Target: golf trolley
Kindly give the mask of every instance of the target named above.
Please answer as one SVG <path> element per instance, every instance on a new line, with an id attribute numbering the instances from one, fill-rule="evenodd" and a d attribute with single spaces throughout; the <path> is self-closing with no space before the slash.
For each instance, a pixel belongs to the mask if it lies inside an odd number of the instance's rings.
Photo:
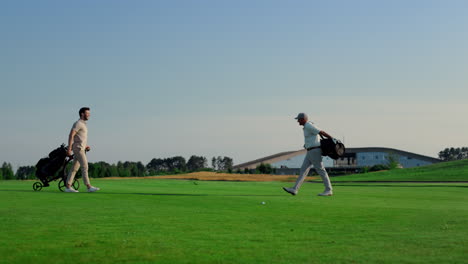
<path id="1" fill-rule="evenodd" d="M 59 190 L 63 192 L 66 188 L 67 172 L 67 165 L 73 160 L 73 156 L 67 156 L 67 149 L 63 143 L 60 147 L 50 152 L 48 157 L 40 159 L 36 165 L 36 176 L 40 181 L 34 183 L 32 187 L 34 191 L 40 191 L 44 187 L 50 186 L 49 182 L 55 181 L 59 179 L 58 186 Z M 76 177 L 72 185 L 75 190 L 78 190 L 80 185 Z"/>

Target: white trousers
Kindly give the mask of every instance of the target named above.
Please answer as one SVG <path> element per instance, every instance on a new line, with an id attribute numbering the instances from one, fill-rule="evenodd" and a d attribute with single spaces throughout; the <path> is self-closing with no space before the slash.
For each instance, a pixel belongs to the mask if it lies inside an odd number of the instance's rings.
<path id="1" fill-rule="evenodd" d="M 73 182 L 76 174 L 79 168 L 81 167 L 82 176 L 84 184 L 86 185 L 90 184 L 88 174 L 88 162 L 86 157 L 85 150 L 80 148 L 73 148 L 74 158 L 72 165 L 72 167 L 68 175 L 67 180 L 67 184 L 72 185 Z"/>
<path id="2" fill-rule="evenodd" d="M 307 152 L 300 170 L 300 174 L 298 178 L 294 187 L 295 191 L 297 192 L 301 186 L 308 174 L 312 166 L 313 166 L 316 171 L 321 177 L 323 181 L 325 187 L 325 191 L 332 191 L 332 186 L 328 175 L 323 165 L 322 161 L 322 157 L 321 148 L 316 148 L 318 149 L 313 149 Z"/>

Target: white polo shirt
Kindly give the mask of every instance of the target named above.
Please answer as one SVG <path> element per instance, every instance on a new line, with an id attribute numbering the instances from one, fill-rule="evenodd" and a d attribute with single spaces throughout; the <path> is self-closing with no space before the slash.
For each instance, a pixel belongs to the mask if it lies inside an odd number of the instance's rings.
<path id="1" fill-rule="evenodd" d="M 73 146 L 71 147 L 76 148 L 85 149 L 87 145 L 87 133 L 88 131 L 86 122 L 81 119 L 80 119 L 74 123 L 72 128 L 76 133 L 73 139 Z"/>
<path id="2" fill-rule="evenodd" d="M 319 134 L 321 130 L 313 124 L 310 122 L 306 122 L 303 127 L 304 135 L 305 142 L 304 145 L 305 148 L 318 147 L 320 146 L 320 139 Z"/>

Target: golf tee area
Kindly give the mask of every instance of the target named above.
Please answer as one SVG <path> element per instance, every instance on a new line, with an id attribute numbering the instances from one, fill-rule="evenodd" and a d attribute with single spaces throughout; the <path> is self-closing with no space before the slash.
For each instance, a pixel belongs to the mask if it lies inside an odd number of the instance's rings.
<path id="1" fill-rule="evenodd" d="M 203 175 L 174 179 L 168 177 L 105 179 L 92 179 L 92 184 L 101 188 L 100 192 L 88 193 L 82 186 L 79 193 L 61 193 L 55 181 L 48 187 L 36 192 L 31 187 L 34 181 L 0 181 L 0 221 L 2 225 L 0 235 L 0 263 L 439 263 L 467 263 L 468 243 L 468 165 L 466 161 L 441 163 L 425 167 L 336 177 L 331 178 L 335 194 L 329 198 L 316 196 L 324 189 L 321 181 L 313 177 L 308 179 L 295 197 L 285 193 L 281 187 L 293 185 L 294 176 L 266 181 L 247 181 L 232 179 L 202 179 Z"/>

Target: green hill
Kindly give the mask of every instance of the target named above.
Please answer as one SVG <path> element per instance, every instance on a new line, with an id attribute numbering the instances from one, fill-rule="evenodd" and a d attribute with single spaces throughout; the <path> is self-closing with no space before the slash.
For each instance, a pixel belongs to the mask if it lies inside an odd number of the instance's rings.
<path id="1" fill-rule="evenodd" d="M 410 168 L 366 173 L 349 175 L 345 176 L 333 177 L 332 182 L 347 181 L 432 181 L 436 182 L 441 181 L 468 181 L 468 159 L 464 160 L 437 163 L 432 165 Z"/>

